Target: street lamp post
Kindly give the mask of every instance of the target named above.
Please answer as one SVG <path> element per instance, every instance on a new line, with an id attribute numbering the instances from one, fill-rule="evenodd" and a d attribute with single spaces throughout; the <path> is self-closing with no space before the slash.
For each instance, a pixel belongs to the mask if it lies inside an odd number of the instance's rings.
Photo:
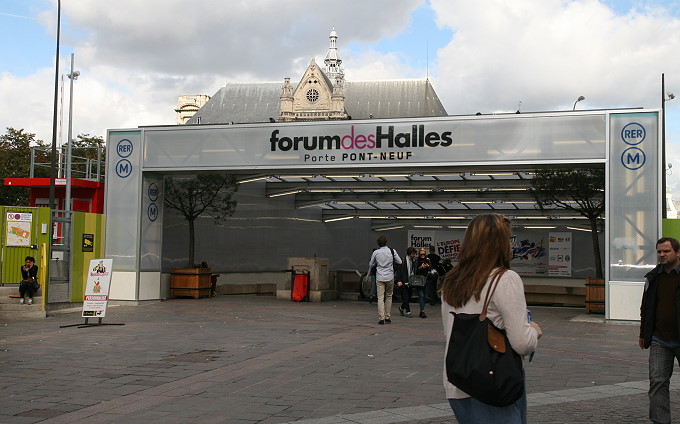
<path id="1" fill-rule="evenodd" d="M 666 159 L 665 136 L 665 102 L 669 100 L 673 100 L 675 97 L 673 93 L 666 94 L 665 89 L 665 85 L 664 72 L 661 76 L 662 96 L 661 132 L 661 175 L 662 179 L 661 183 L 662 197 L 661 195 L 662 217 L 663 219 L 667 218 L 666 179 Z"/>
<path id="2" fill-rule="evenodd" d="M 575 110 L 576 104 L 581 101 L 585 100 L 585 97 L 581 95 L 577 99 L 574 103 L 572 111 L 573 110 Z"/>
<path id="3" fill-rule="evenodd" d="M 73 99 L 73 81 L 77 79 L 80 74 L 80 71 L 74 71 L 74 55 L 72 52 L 71 57 L 71 72 L 67 76 L 70 80 L 69 116 L 68 133 L 67 159 L 66 170 L 65 204 L 63 208 L 67 211 L 71 211 L 71 182 L 72 174 L 71 170 L 72 166 L 72 145 L 73 141 L 72 132 L 72 121 Z"/>
<path id="4" fill-rule="evenodd" d="M 55 69 L 55 77 L 53 123 L 53 129 L 51 151 L 50 181 L 49 194 L 49 206 L 53 211 L 55 200 L 55 185 L 56 163 L 57 126 L 58 93 L 59 79 L 59 61 L 60 29 L 60 22 L 61 0 L 58 0 L 57 5 L 57 27 L 56 46 Z M 50 229 L 50 244 L 52 241 L 53 231 Z"/>

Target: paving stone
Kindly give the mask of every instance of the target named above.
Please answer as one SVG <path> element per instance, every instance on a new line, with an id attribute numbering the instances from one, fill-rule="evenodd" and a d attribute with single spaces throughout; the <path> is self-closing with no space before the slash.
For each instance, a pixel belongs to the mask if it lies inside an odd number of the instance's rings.
<path id="1" fill-rule="evenodd" d="M 127 325 L 96 328 L 58 328 L 62 325 L 80 321 L 79 312 L 57 314 L 43 321 L 15 322 L 0 326 L 0 395 L 2 423 L 157 423 L 189 422 L 195 423 L 331 424 L 406 423 L 429 424 L 455 423 L 442 388 L 443 333 L 438 308 L 428 308 L 429 320 L 408 320 L 395 316 L 392 326 L 378 326 L 374 321 L 377 306 L 362 302 L 295 303 L 257 296 L 220 296 L 196 301 L 183 299 L 110 309 L 106 320 Z M 646 421 L 648 352 L 637 348 L 637 327 L 584 319 L 583 309 L 531 307 L 535 318 L 544 331 L 534 362 L 526 364 L 529 416 L 531 423 L 629 423 Z M 680 415 L 680 383 L 672 383 L 672 406 L 675 417 Z M 40 410 L 61 412 L 55 417 L 28 417 Z"/>

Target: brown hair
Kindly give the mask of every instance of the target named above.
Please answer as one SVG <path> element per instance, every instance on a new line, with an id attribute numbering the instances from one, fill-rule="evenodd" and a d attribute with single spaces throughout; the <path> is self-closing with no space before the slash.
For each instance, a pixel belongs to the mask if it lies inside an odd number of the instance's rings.
<path id="1" fill-rule="evenodd" d="M 467 227 L 461 249 L 458 264 L 446 275 L 441 289 L 442 299 L 455 308 L 459 308 L 464 305 L 474 296 L 476 301 L 480 300 L 482 290 L 493 270 L 497 268 L 494 276 L 500 271 L 510 268 L 511 250 L 510 240 L 511 236 L 510 221 L 507 217 L 493 213 L 480 215 L 474 218 Z"/>
<path id="2" fill-rule="evenodd" d="M 670 242 L 673 249 L 676 252 L 680 251 L 680 243 L 677 239 L 670 237 L 661 237 L 656 243 L 655 247 L 657 247 L 661 244 L 662 244 L 666 242 Z"/>

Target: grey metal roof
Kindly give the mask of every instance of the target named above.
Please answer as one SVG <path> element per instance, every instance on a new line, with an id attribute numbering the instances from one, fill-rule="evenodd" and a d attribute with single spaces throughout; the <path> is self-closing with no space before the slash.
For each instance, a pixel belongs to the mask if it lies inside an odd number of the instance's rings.
<path id="1" fill-rule="evenodd" d="M 446 116 L 447 114 L 429 80 L 390 80 L 386 81 L 348 81 L 344 83 L 345 91 L 345 107 L 348 114 L 353 119 L 385 118 L 400 118 Z M 278 82 L 266 82 L 262 83 L 227 83 L 186 123 L 191 124 L 216 124 L 268 122 L 271 118 L 277 119 L 279 112 L 279 101 L 282 83 Z"/>

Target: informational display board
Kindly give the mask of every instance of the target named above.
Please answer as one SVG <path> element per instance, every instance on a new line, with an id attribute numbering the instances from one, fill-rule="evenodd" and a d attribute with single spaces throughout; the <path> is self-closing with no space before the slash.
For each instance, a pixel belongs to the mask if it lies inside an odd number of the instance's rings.
<path id="1" fill-rule="evenodd" d="M 33 216 L 33 214 L 29 212 L 7 212 L 7 219 L 6 246 L 23 246 L 27 247 L 31 245 L 31 231 Z"/>
<path id="2" fill-rule="evenodd" d="M 523 276 L 548 275 L 548 267 L 545 234 L 540 232 L 524 232 L 517 236 L 513 236 L 511 241 L 512 255 L 511 266 L 514 271 Z M 454 266 L 458 262 L 465 231 L 461 229 L 457 231 L 430 231 L 408 230 L 408 245 L 417 249 L 423 247 L 429 251 L 430 246 L 435 247 L 435 253 L 440 256 L 441 261 L 449 259 Z M 553 275 L 571 275 L 571 250 L 569 250 L 568 270 L 561 270 L 566 272 L 570 274 L 549 274 Z"/>
<path id="3" fill-rule="evenodd" d="M 549 275 L 554 276 L 571 276 L 572 264 L 572 232 L 549 232 Z"/>
<path id="4" fill-rule="evenodd" d="M 88 274 L 84 297 L 82 316 L 86 318 L 95 317 L 101 318 L 105 316 L 109 297 L 112 263 L 113 259 L 94 259 L 89 262 Z"/>

